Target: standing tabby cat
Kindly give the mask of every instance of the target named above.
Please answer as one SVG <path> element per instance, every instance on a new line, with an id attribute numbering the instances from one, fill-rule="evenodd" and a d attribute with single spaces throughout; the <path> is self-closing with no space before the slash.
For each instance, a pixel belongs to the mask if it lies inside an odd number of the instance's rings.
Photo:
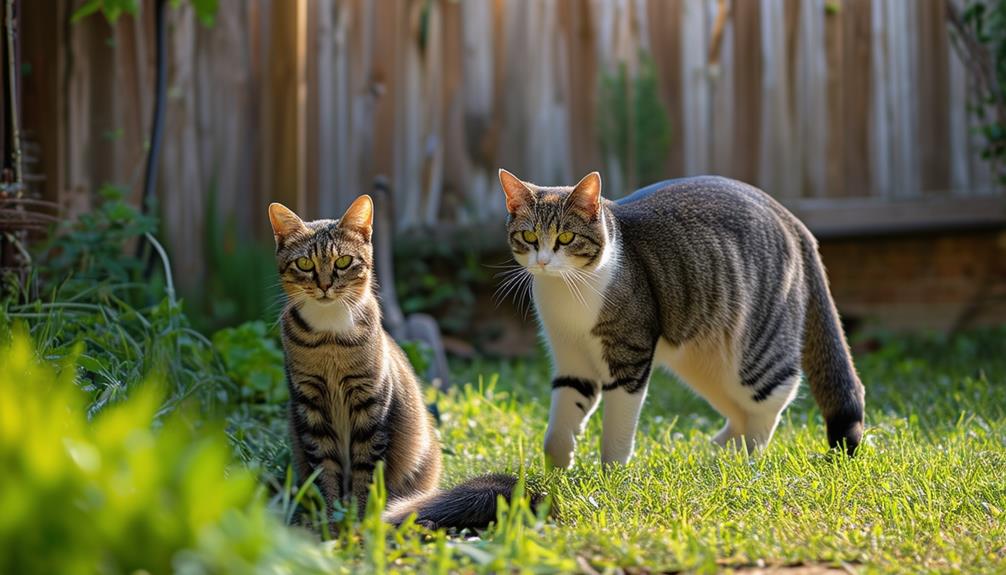
<path id="1" fill-rule="evenodd" d="M 437 489 L 441 471 L 441 447 L 422 397 L 420 384 L 404 353 L 382 327 L 373 274 L 372 226 L 373 206 L 369 195 L 357 198 L 341 219 L 305 222 L 284 206 L 274 203 L 268 209 L 276 242 L 278 270 L 289 301 L 281 318 L 286 372 L 290 394 L 289 413 L 295 467 L 302 481 L 321 468 L 318 483 L 327 503 L 356 501 L 363 512 L 376 464 L 383 460 L 389 503 L 384 519 L 397 525 L 414 511 L 418 522 L 428 527 L 484 527 L 496 517 L 497 495 L 509 499 L 517 478 L 498 474 L 476 477 L 444 493 Z"/>
<path id="2" fill-rule="evenodd" d="M 864 391 L 854 368 L 813 237 L 799 220 L 764 192 L 740 182 L 718 177 L 700 177 L 656 183 L 614 203 L 601 197 L 600 175 L 591 172 L 574 187 L 541 188 L 500 169 L 500 180 L 507 199 L 509 243 L 516 261 L 532 275 L 533 299 L 553 356 L 555 373 L 545 451 L 555 466 L 569 467 L 579 432 L 604 396 L 601 462 L 625 462 L 631 457 L 637 423 L 654 362 L 671 370 L 728 420 L 714 440 L 721 445 L 742 440 L 748 450 L 769 443 L 782 411 L 795 395 L 802 369 L 826 421 L 829 444 L 854 453 L 863 433 Z"/>

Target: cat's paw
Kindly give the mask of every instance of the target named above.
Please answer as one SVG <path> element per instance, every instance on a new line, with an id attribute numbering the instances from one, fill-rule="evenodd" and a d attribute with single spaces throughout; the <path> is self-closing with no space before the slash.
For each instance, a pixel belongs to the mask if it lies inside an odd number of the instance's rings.
<path id="1" fill-rule="evenodd" d="M 564 437 L 558 434 L 546 436 L 544 448 L 547 469 L 555 468 L 566 469 L 571 467 L 573 460 L 573 452 L 575 448 L 575 440 L 568 436 Z"/>

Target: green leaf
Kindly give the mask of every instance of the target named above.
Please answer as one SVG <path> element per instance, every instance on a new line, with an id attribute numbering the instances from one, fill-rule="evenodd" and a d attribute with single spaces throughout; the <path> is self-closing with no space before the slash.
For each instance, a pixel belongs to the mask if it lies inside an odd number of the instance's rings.
<path id="1" fill-rule="evenodd" d="M 84 18 L 102 9 L 103 4 L 103 0 L 88 0 L 78 8 L 77 8 L 71 16 L 71 23 L 75 23 Z"/>

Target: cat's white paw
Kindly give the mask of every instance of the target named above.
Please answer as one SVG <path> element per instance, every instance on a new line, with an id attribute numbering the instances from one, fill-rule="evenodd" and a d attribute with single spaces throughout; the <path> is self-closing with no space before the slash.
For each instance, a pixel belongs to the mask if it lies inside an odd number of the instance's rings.
<path id="1" fill-rule="evenodd" d="M 553 467 L 564 469 L 568 469 L 572 464 L 574 451 L 576 443 L 574 438 L 568 433 L 547 433 L 545 441 L 544 450 L 546 457 L 547 464 Z"/>

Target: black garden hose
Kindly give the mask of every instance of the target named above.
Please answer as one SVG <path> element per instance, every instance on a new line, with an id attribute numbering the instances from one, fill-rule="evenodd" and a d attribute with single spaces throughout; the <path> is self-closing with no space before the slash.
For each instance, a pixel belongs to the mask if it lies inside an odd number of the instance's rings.
<path id="1" fill-rule="evenodd" d="M 163 137 L 166 93 L 166 80 L 165 27 L 167 0 L 155 0 L 155 97 L 149 145 L 146 161 L 143 192 L 139 208 L 141 213 L 145 212 L 151 203 L 156 191 L 157 168 L 160 149 Z M 143 276 L 148 279 L 152 275 L 155 260 L 153 251 L 149 251 L 147 257 Z M 142 237 L 137 246 L 137 257 L 143 257 L 144 243 Z"/>

